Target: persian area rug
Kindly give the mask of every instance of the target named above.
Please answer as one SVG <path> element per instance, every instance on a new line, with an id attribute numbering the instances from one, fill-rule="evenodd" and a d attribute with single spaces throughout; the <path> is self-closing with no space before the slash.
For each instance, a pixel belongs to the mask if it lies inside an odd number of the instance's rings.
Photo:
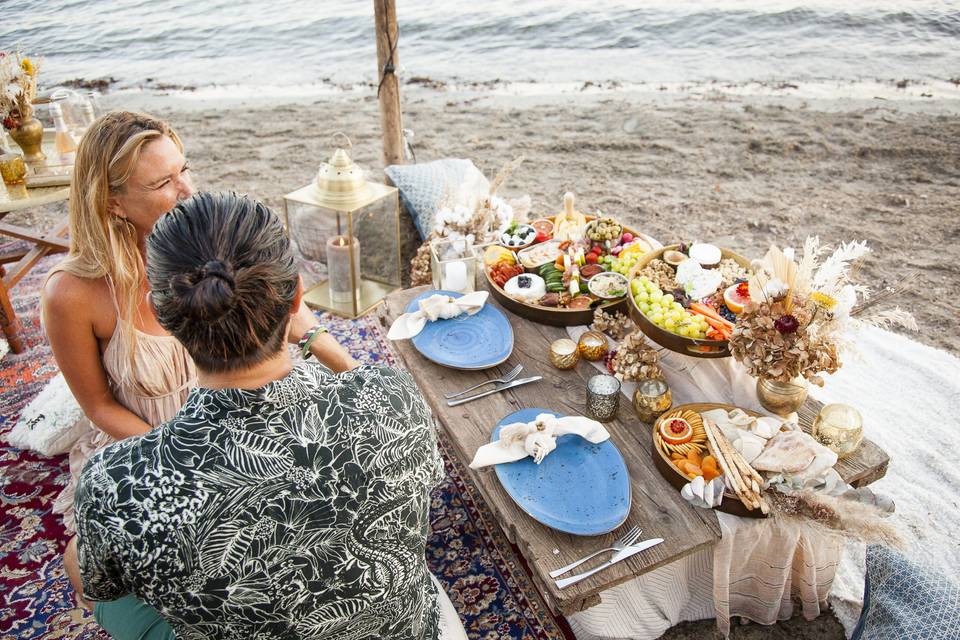
<path id="1" fill-rule="evenodd" d="M 12 302 L 21 325 L 26 351 L 20 355 L 8 353 L 0 361 L 0 640 L 54 638 L 109 638 L 86 611 L 77 607 L 60 558 L 67 539 L 59 517 L 51 513 L 51 505 L 70 475 L 66 456 L 48 458 L 8 446 L 3 436 L 13 427 L 20 412 L 58 370 L 40 327 L 39 294 L 46 272 L 60 258 L 50 257 L 40 264 L 11 291 Z M 470 638 L 505 638 L 554 639 L 572 637 L 565 621 L 553 618 L 525 573 L 519 555 L 506 539 L 461 464 L 454 459 L 441 436 L 441 448 L 448 476 L 432 497 L 432 532 L 426 553 L 428 564 L 453 601 Z M 372 317 L 351 321 L 325 315 L 320 319 L 361 362 L 393 364 L 393 356 L 378 323 Z"/>

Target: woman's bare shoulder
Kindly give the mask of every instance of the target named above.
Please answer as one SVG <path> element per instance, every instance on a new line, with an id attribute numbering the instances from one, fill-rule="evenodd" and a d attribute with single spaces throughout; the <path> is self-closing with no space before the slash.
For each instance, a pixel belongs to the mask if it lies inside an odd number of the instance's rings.
<path id="1" fill-rule="evenodd" d="M 95 315 L 102 306 L 102 302 L 109 304 L 109 290 L 105 278 L 85 278 L 62 270 L 51 275 L 44 285 L 42 293 L 42 300 L 46 309 L 54 313 L 67 312 L 89 318 Z"/>

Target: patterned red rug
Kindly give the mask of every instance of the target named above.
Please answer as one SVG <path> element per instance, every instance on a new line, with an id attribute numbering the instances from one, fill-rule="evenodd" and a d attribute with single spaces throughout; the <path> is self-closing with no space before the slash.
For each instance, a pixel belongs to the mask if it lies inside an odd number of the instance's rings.
<path id="1" fill-rule="evenodd" d="M 21 323 L 26 350 L 22 355 L 7 354 L 0 363 L 0 594 L 0 640 L 52 638 L 109 638 L 85 611 L 75 607 L 72 590 L 62 569 L 61 554 L 66 541 L 60 518 L 51 513 L 51 504 L 69 478 L 66 456 L 48 458 L 8 446 L 2 436 L 14 425 L 20 412 L 58 370 L 39 324 L 38 295 L 45 273 L 58 258 L 49 258 L 11 291 L 12 302 Z M 543 603 L 523 569 L 520 558 L 504 536 L 462 466 L 452 455 L 441 437 L 441 449 L 446 463 L 447 479 L 432 495 L 432 532 L 427 549 L 428 565 L 444 586 L 464 622 L 470 638 L 522 638 L 553 639 L 572 637 L 564 620 L 555 619 Z M 362 362 L 394 364 L 390 349 L 376 322 L 368 318 L 350 321 L 322 315 L 331 332 Z"/>

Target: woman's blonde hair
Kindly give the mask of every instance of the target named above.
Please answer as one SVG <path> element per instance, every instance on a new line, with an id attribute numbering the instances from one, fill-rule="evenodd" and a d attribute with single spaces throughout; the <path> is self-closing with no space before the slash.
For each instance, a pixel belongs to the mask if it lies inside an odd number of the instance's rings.
<path id="1" fill-rule="evenodd" d="M 134 170 L 145 144 L 162 136 L 170 138 L 182 153 L 182 141 L 166 122 L 142 113 L 119 111 L 106 114 L 95 121 L 84 134 L 77 150 L 69 206 L 70 249 L 67 257 L 50 272 L 64 271 L 88 279 L 107 278 L 118 306 L 118 329 L 123 331 L 125 323 L 135 324 L 141 286 L 146 279 L 144 260 L 139 249 L 137 231 L 132 221 L 109 212 L 108 200 L 112 195 L 122 192 Z M 132 363 L 134 358 L 135 330 L 124 331 L 125 360 Z"/>

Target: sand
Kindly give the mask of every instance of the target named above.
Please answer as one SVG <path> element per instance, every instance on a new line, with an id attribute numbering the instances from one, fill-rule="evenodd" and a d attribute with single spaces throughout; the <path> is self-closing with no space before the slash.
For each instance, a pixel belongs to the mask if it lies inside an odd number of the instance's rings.
<path id="1" fill-rule="evenodd" d="M 772 243 L 800 246 L 809 233 L 827 242 L 865 238 L 875 251 L 863 268 L 863 280 L 874 288 L 899 284 L 915 272 L 898 304 L 915 313 L 920 327 L 917 340 L 960 355 L 960 333 L 956 329 L 960 291 L 960 101 L 837 99 L 744 95 L 713 90 L 644 93 L 588 92 L 551 96 L 520 96 L 407 87 L 404 96 L 405 126 L 415 131 L 414 146 L 420 162 L 448 156 L 472 159 L 490 178 L 504 162 L 522 154 L 527 160 L 501 190 L 507 196 L 531 195 L 535 212 L 555 213 L 566 190 L 574 191 L 584 211 L 602 210 L 663 241 L 708 240 L 755 258 Z M 108 98 L 111 106 L 147 109 L 171 121 L 185 141 L 198 188 L 245 191 L 279 210 L 283 194 L 307 183 L 331 151 L 331 135 L 342 130 L 353 139 L 353 159 L 376 175 L 381 167 L 379 114 L 374 96 L 332 95 L 283 105 L 271 104 L 269 96 L 244 102 L 135 94 Z M 771 628 L 749 625 L 735 628 L 732 638 L 843 638 L 842 627 L 829 615 L 809 623 L 798 618 Z M 7 221 L 46 227 L 64 211 L 57 206 L 10 216 Z M 713 637 L 712 621 L 675 627 L 663 637 L 672 639 Z"/>
<path id="2" fill-rule="evenodd" d="M 755 96 L 716 91 L 633 94 L 606 92 L 531 97 L 407 88 L 404 126 L 414 130 L 414 147 L 420 161 L 446 157 L 471 158 L 490 178 L 504 162 L 522 154 L 527 160 L 501 190 L 504 195 L 531 195 L 535 212 L 552 213 L 560 208 L 563 191 L 573 190 L 584 211 L 603 210 L 666 242 L 687 239 L 709 240 L 756 258 L 772 243 L 800 246 L 809 233 L 827 242 L 865 238 L 875 251 L 863 268 L 864 281 L 875 289 L 898 284 L 915 271 L 899 303 L 918 317 L 920 341 L 959 354 L 960 278 L 960 101 L 837 99 L 806 100 L 789 96 Z M 112 103 L 149 109 L 171 120 L 186 142 L 199 188 L 245 191 L 278 208 L 283 194 L 307 183 L 330 152 L 332 134 L 342 130 L 352 138 L 354 159 L 375 175 L 382 169 L 378 107 L 373 95 L 328 96 L 308 104 L 271 105 L 261 100 L 243 104 L 143 95 L 116 97 Z"/>

